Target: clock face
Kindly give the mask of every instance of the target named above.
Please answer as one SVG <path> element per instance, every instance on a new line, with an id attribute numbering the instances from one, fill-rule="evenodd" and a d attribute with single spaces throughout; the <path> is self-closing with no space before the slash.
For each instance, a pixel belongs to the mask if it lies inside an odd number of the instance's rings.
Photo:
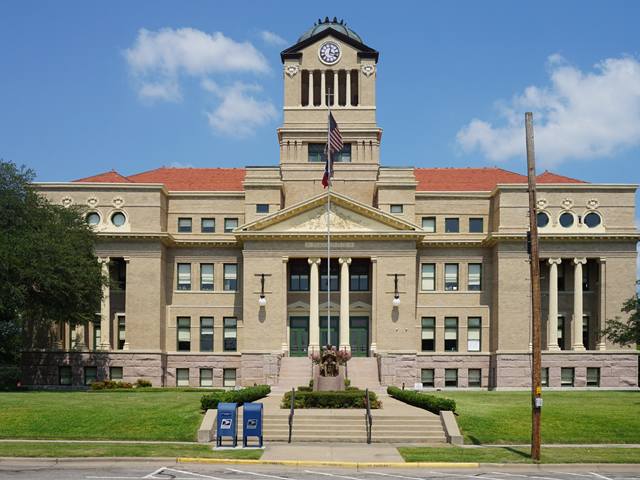
<path id="1" fill-rule="evenodd" d="M 336 43 L 329 41 L 322 44 L 319 50 L 319 56 L 323 63 L 328 64 L 332 64 L 336 63 L 339 59 L 341 54 L 340 47 Z"/>

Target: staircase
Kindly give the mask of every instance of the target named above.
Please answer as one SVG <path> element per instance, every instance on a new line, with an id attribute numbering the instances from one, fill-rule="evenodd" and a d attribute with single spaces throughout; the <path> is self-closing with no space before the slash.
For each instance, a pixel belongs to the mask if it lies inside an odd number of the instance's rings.
<path id="1" fill-rule="evenodd" d="M 376 393 L 377 394 L 386 393 L 386 388 L 382 387 L 379 382 L 377 358 L 373 357 L 353 357 L 348 361 L 347 368 L 347 378 L 351 381 L 351 385 L 359 388 L 363 390 L 368 389 Z"/>
<path id="2" fill-rule="evenodd" d="M 282 357 L 281 362 L 280 371 L 278 381 L 278 385 L 272 388 L 272 392 L 276 394 L 282 394 L 300 386 L 308 386 L 311 379 L 311 360 L 307 357 Z"/>

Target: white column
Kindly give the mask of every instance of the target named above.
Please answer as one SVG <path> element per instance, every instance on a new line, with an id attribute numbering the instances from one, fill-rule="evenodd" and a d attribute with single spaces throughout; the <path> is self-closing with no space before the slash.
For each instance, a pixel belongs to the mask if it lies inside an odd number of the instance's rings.
<path id="1" fill-rule="evenodd" d="M 80 324 L 75 326 L 76 334 L 76 338 L 74 344 L 72 348 L 76 350 L 87 350 L 85 339 L 85 325 Z"/>
<path id="2" fill-rule="evenodd" d="M 313 353 L 318 354 L 320 350 L 320 343 L 319 339 L 320 335 L 319 326 L 319 267 L 321 260 L 320 258 L 309 258 L 307 262 L 311 265 L 310 272 L 310 305 L 309 328 L 309 353 Z"/>
<path id="3" fill-rule="evenodd" d="M 549 329 L 547 350 L 560 350 L 558 343 L 558 272 L 557 267 L 561 262 L 561 258 L 556 259 L 548 259 L 547 262 L 550 266 L 549 285 Z"/>
<path id="4" fill-rule="evenodd" d="M 370 282 L 372 294 L 371 316 L 370 323 L 370 351 L 372 356 L 374 356 L 377 349 L 377 290 L 378 292 L 377 283 L 377 257 L 371 257 L 371 277 Z"/>
<path id="5" fill-rule="evenodd" d="M 314 78 L 313 80 L 314 74 L 313 76 L 314 71 L 309 69 L 308 73 L 309 87 L 309 99 L 308 106 L 314 106 Z"/>
<path id="6" fill-rule="evenodd" d="M 574 318 L 574 333 L 573 350 L 585 350 L 582 337 L 583 329 L 583 294 L 582 271 L 582 265 L 587 263 L 585 258 L 575 258 L 572 262 L 574 265 Z"/>
<path id="7" fill-rule="evenodd" d="M 339 86 L 338 79 L 339 75 L 338 74 L 338 70 L 333 70 L 333 91 L 332 89 L 333 96 L 333 100 L 331 103 L 332 106 L 336 106 L 339 105 L 338 99 L 339 97 Z"/>
<path id="8" fill-rule="evenodd" d="M 599 303 L 598 326 L 599 329 L 605 329 L 606 309 L 606 258 L 603 257 L 598 260 L 600 269 L 599 280 Z M 596 346 L 596 350 L 606 350 L 606 340 L 604 336 L 600 335 Z"/>
<path id="9" fill-rule="evenodd" d="M 349 266 L 351 262 L 351 258 L 339 258 L 339 262 L 341 266 L 340 281 L 340 342 L 339 349 L 350 351 L 350 340 L 349 336 L 350 332 L 349 319 L 349 311 L 350 297 L 349 299 L 350 283 Z"/>
<path id="10" fill-rule="evenodd" d="M 109 286 L 103 286 L 103 299 L 101 305 L 101 343 L 99 347 L 100 350 L 111 350 L 110 335 L 110 327 L 111 323 L 110 314 L 110 295 Z M 109 266 L 108 268 L 109 257 L 99 259 L 102 261 L 102 270 L 104 275 L 109 275 Z"/>
<path id="11" fill-rule="evenodd" d="M 326 106 L 326 70 L 321 70 L 321 89 L 320 87 L 321 95 L 321 106 L 324 107 Z"/>
<path id="12" fill-rule="evenodd" d="M 351 70 L 346 70 L 346 99 L 345 106 L 351 106 L 351 82 L 350 78 L 351 74 Z"/>

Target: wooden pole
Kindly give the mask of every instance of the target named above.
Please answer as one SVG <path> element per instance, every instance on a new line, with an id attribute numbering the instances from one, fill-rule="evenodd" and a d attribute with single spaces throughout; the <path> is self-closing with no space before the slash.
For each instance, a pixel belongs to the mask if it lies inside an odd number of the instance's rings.
<path id="1" fill-rule="evenodd" d="M 540 288 L 539 255 L 537 225 L 535 159 L 532 113 L 528 111 L 525 115 L 529 202 L 530 232 L 530 257 L 532 301 L 533 331 L 532 335 L 533 347 L 532 394 L 532 429 L 531 458 L 536 461 L 540 461 L 541 457 L 540 449 L 541 435 L 541 408 L 542 404 L 541 393 L 541 321 Z"/>

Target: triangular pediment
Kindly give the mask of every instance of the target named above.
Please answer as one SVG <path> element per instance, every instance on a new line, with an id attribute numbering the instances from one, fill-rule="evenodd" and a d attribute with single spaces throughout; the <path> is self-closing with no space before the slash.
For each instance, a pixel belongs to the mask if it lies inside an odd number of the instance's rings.
<path id="1" fill-rule="evenodd" d="M 330 215 L 327 209 L 327 192 L 306 201 L 237 228 L 234 233 L 240 236 L 255 234 L 260 235 L 313 235 L 326 236 L 329 227 L 332 236 L 351 235 L 423 235 L 424 231 L 418 226 L 381 211 L 332 192 L 330 206 Z"/>

